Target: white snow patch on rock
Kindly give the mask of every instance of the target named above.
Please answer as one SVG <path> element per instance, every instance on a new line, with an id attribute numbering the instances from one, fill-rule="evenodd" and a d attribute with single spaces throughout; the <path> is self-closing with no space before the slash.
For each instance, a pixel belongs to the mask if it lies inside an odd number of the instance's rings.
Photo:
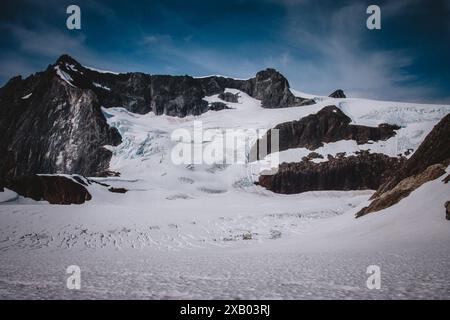
<path id="1" fill-rule="evenodd" d="M 64 81 L 70 85 L 70 86 L 75 87 L 72 83 L 73 80 L 70 75 L 65 72 L 66 71 L 61 70 L 59 66 L 58 65 L 54 67 L 58 76 Z"/>
<path id="2" fill-rule="evenodd" d="M 95 82 L 93 82 L 93 85 L 99 88 L 101 88 L 108 91 L 112 90 L 108 87 Z"/>

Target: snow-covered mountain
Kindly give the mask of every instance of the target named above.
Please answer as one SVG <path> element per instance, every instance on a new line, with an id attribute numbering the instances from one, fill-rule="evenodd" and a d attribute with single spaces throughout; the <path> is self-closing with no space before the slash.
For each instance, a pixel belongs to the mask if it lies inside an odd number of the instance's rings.
<path id="1" fill-rule="evenodd" d="M 222 77 L 157 76 L 138 73 L 118 74 L 87 68 L 65 54 L 47 69 L 26 79 L 14 78 L 0 90 L 0 149 L 5 160 L 0 167 L 3 190 L 0 194 L 0 227 L 1 295 L 7 297 L 33 296 L 42 297 L 235 298 L 316 298 L 323 297 L 356 298 L 449 297 L 450 261 L 450 223 L 445 220 L 445 202 L 450 200 L 449 176 L 449 105 L 430 105 L 349 98 L 339 89 L 329 97 L 310 95 L 291 89 L 287 80 L 275 70 L 268 69 L 247 80 Z M 244 163 L 209 162 L 175 163 L 173 151 L 181 144 L 191 145 L 193 153 L 201 154 L 207 148 L 224 150 L 219 160 L 240 152 L 246 156 Z M 77 293 L 65 291 L 59 280 L 65 265 L 78 264 L 87 274 L 85 289 Z M 273 129 L 280 129 L 280 151 L 270 150 L 264 158 L 252 159 L 250 153 L 260 138 L 272 135 Z M 383 289 L 376 292 L 365 288 L 366 266 L 381 263 L 386 276 Z M 200 124 L 204 134 L 200 140 L 179 140 L 173 133 L 181 129 L 193 134 Z M 226 130 L 234 130 L 237 145 L 222 145 Z M 261 175 L 277 158 L 281 164 L 274 175 Z M 124 294 L 114 291 L 106 279 L 112 277 Z M 387 202 L 381 195 L 393 190 L 396 198 Z M 355 214 L 369 211 L 373 212 L 355 220 Z M 67 207 L 48 203 L 78 203 Z"/>

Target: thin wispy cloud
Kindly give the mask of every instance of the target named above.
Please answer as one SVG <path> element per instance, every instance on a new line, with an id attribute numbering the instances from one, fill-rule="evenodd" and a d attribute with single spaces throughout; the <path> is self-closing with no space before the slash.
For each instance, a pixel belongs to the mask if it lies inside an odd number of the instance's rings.
<path id="1" fill-rule="evenodd" d="M 161 44 L 160 45 L 169 43 L 172 41 L 172 37 L 169 35 L 165 34 L 165 35 L 156 34 L 152 34 L 150 35 L 145 35 L 140 42 L 140 44 L 146 45 L 150 44 L 151 45 L 157 44 Z"/>
<path id="2" fill-rule="evenodd" d="M 431 85 L 417 85 L 411 84 L 411 80 L 417 80 L 418 76 L 409 72 L 405 68 L 414 65 L 414 56 L 405 50 L 393 49 L 394 50 L 383 49 L 373 50 L 373 48 L 365 45 L 367 33 L 379 31 L 371 31 L 365 28 L 365 6 L 361 3 L 353 3 L 335 11 L 330 15 L 317 16 L 311 23 L 321 24 L 320 29 L 308 28 L 295 14 L 289 17 L 289 21 L 284 33 L 289 35 L 289 43 L 299 51 L 306 50 L 312 53 L 313 58 L 294 60 L 290 69 L 286 67 L 286 72 L 295 83 L 313 92 L 319 93 L 330 92 L 338 87 L 345 90 L 352 96 L 395 100 L 422 101 L 436 92 Z M 407 3 L 403 1 L 401 5 L 397 3 L 395 7 L 388 11 L 390 15 L 401 9 Z"/>

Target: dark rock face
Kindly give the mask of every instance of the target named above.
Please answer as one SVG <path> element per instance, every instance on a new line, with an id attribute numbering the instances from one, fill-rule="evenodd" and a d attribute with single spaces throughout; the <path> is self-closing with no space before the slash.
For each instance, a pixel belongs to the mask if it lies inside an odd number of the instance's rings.
<path id="1" fill-rule="evenodd" d="M 252 89 L 249 94 L 253 97 L 262 101 L 261 104 L 263 108 L 282 108 L 295 106 L 308 105 L 316 103 L 313 100 L 304 98 L 296 97 L 291 93 L 289 84 L 286 78 L 274 69 L 268 69 L 258 72 L 255 78 L 251 79 Z"/>
<path id="2" fill-rule="evenodd" d="M 109 127 L 101 110 L 98 99 L 92 90 L 85 90 L 69 85 L 56 74 L 56 70 L 51 66 L 44 72 L 36 74 L 24 80 L 20 78 L 14 78 L 4 87 L 0 89 L 0 150 L 5 160 L 0 163 L 0 179 L 8 179 L 40 173 L 76 173 L 86 175 L 93 175 L 97 172 L 107 169 L 112 153 L 102 147 L 106 145 L 118 145 L 122 140 L 116 129 Z"/>
<path id="3" fill-rule="evenodd" d="M 446 184 L 450 182 L 450 174 L 446 176 L 443 180 L 444 183 Z"/>
<path id="4" fill-rule="evenodd" d="M 427 136 L 414 154 L 405 163 L 399 170 L 394 171 L 392 175 L 379 187 L 377 191 L 371 198 L 372 202 L 369 206 L 362 209 L 355 216 L 360 217 L 366 214 L 384 209 L 397 203 L 403 198 L 407 196 L 414 190 L 421 186 L 425 182 L 433 180 L 444 174 L 447 167 L 450 163 L 450 113 L 439 122 Z"/>
<path id="5" fill-rule="evenodd" d="M 164 114 L 173 116 L 182 117 L 189 115 L 198 115 L 208 111 L 208 103 L 202 99 L 206 96 L 217 94 L 226 102 L 237 102 L 237 97 L 230 93 L 224 93 L 225 88 L 238 89 L 257 99 L 262 100 L 262 108 L 279 108 L 310 104 L 315 104 L 312 100 L 295 97 L 290 91 L 288 81 L 278 72 L 273 69 L 268 69 L 260 72 L 253 78 L 246 80 L 241 80 L 216 76 L 201 78 L 194 78 L 190 76 L 152 75 L 140 73 L 127 73 L 121 74 L 103 73 L 84 67 L 68 55 L 63 55 L 58 59 L 57 64 L 62 71 L 70 76 L 74 85 L 79 88 L 92 90 L 97 95 L 100 105 L 106 107 L 123 107 L 132 112 L 143 114 L 151 111 L 158 115 Z"/>
<path id="6" fill-rule="evenodd" d="M 213 102 L 208 106 L 208 110 L 217 111 L 228 109 L 231 109 L 225 103 L 219 102 Z"/>
<path id="7" fill-rule="evenodd" d="M 152 76 L 151 87 L 151 107 L 153 112 L 158 115 L 164 114 L 172 116 L 183 116 L 191 114 L 197 115 L 206 112 L 208 104 L 203 98 L 205 96 L 202 87 L 196 82 L 194 78 L 185 76 L 181 77 L 167 76 Z"/>
<path id="8" fill-rule="evenodd" d="M 211 77 L 197 78 L 193 78 L 196 84 L 198 84 L 204 91 L 205 96 L 209 96 L 211 95 L 224 93 L 225 88 L 237 89 L 246 93 L 252 96 L 253 86 L 252 79 L 244 80 L 223 77 L 221 76 L 209 76 Z"/>
<path id="9" fill-rule="evenodd" d="M 262 101 L 262 106 L 266 108 L 276 108 L 289 107 L 295 105 L 297 102 L 295 96 L 289 91 L 289 84 L 286 78 L 283 77 L 279 72 L 274 69 L 267 69 L 257 73 L 256 77 L 253 81 L 253 90 L 252 95 L 253 97 Z"/>
<path id="10" fill-rule="evenodd" d="M 81 89 L 88 89 L 94 92 L 101 106 L 108 107 L 124 107 L 131 112 L 140 113 L 146 113 L 151 111 L 150 101 L 151 83 L 151 76 L 141 73 L 137 73 L 116 74 L 104 72 L 98 72 L 85 67 L 80 64 L 68 55 L 62 55 L 54 65 L 65 74 L 70 77 L 70 83 L 74 86 Z"/>
<path id="11" fill-rule="evenodd" d="M 62 55 L 54 65 L 70 77 L 70 81 L 76 88 L 92 90 L 96 95 L 100 105 L 104 107 L 123 107 L 132 112 L 142 114 L 153 112 L 157 115 L 166 114 L 166 115 L 182 117 L 189 115 L 198 115 L 208 111 L 208 103 L 203 99 L 206 95 L 221 94 L 226 87 L 239 89 L 246 92 L 250 92 L 251 86 L 246 81 L 220 77 L 195 78 L 188 76 L 153 75 L 136 72 L 130 73 L 116 74 L 96 71 L 83 66 L 68 55 Z"/>
<path id="12" fill-rule="evenodd" d="M 346 98 L 346 96 L 343 91 L 344 90 L 339 89 L 335 91 L 329 95 L 329 97 L 334 98 Z"/>
<path id="13" fill-rule="evenodd" d="M 91 195 L 83 185 L 63 176 L 43 176 L 33 175 L 10 180 L 3 186 L 11 190 L 12 190 L 22 196 L 31 198 L 37 201 L 45 200 L 52 204 L 81 204 L 92 199 Z"/>
<path id="14" fill-rule="evenodd" d="M 279 139 L 279 150 L 282 151 L 292 148 L 298 148 L 303 147 L 314 150 L 320 147 L 325 143 L 334 142 L 341 140 L 355 140 L 359 144 L 363 144 L 369 141 L 387 140 L 395 135 L 395 130 L 400 129 L 397 125 L 381 124 L 377 127 L 372 127 L 357 125 L 350 125 L 351 119 L 335 106 L 326 106 L 316 114 L 312 114 L 297 121 L 288 122 L 277 125 L 274 129 L 278 129 Z M 270 143 L 272 132 L 270 129 L 266 136 Z M 270 144 L 267 149 L 270 154 L 271 152 Z M 259 147 L 260 140 L 256 147 Z"/>
<path id="15" fill-rule="evenodd" d="M 308 191 L 329 190 L 353 190 L 376 189 L 397 169 L 400 167 L 404 160 L 403 158 L 394 158 L 381 154 L 370 154 L 365 151 L 356 156 L 351 156 L 344 158 L 330 158 L 328 162 L 314 163 L 309 161 L 305 161 L 298 163 L 284 163 L 279 166 L 278 171 L 275 175 L 264 175 L 259 177 L 259 184 L 267 189 L 277 193 L 288 194 L 294 194 Z"/>
<path id="16" fill-rule="evenodd" d="M 120 177 L 121 175 L 121 173 L 119 172 L 107 170 L 105 171 L 100 172 L 95 176 L 100 177 Z"/>
<path id="17" fill-rule="evenodd" d="M 238 95 L 230 92 L 224 92 L 220 94 L 219 94 L 218 98 L 224 101 L 232 103 L 237 103 L 238 101 Z"/>
<path id="18" fill-rule="evenodd" d="M 427 136 L 417 150 L 399 171 L 394 175 L 383 185 L 377 191 L 372 198 L 376 198 L 383 193 L 388 191 L 395 187 L 400 181 L 408 177 L 421 173 L 431 165 L 440 163 L 446 165 L 450 164 L 450 114 L 448 114 L 439 122 Z"/>
<path id="19" fill-rule="evenodd" d="M 384 193 L 372 201 L 369 206 L 362 209 L 356 214 L 356 217 L 359 217 L 371 212 L 378 211 L 389 207 L 397 203 L 402 199 L 408 196 L 413 191 L 425 183 L 433 180 L 445 174 L 445 166 L 441 164 L 436 164 L 431 166 L 421 173 L 404 179 L 392 189 Z"/>
<path id="20" fill-rule="evenodd" d="M 449 220 L 450 220 L 450 201 L 447 201 L 444 206 L 446 210 L 446 219 Z"/>
<path id="21" fill-rule="evenodd" d="M 310 159 L 323 159 L 324 157 L 320 154 L 316 152 L 310 152 L 307 157 Z"/>
<path id="22" fill-rule="evenodd" d="M 129 191 L 125 188 L 117 188 L 111 187 L 107 190 L 113 193 L 121 193 L 123 194 Z"/>

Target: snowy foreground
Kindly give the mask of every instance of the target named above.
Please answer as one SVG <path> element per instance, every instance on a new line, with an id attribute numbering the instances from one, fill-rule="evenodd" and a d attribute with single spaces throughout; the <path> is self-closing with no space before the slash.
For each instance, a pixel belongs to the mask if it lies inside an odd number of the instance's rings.
<path id="1" fill-rule="evenodd" d="M 323 298 L 356 299 L 450 298 L 450 222 L 445 220 L 444 203 L 450 199 L 450 184 L 444 184 L 441 178 L 425 184 L 395 206 L 359 219 L 353 215 L 366 204 L 373 191 L 337 191 L 309 192 L 297 195 L 277 195 L 253 184 L 263 163 L 240 165 L 200 164 L 190 165 L 173 163 L 171 153 L 176 143 L 170 136 L 176 128 L 192 129 L 194 121 L 201 121 L 204 129 L 216 130 L 217 134 L 202 141 L 198 147 L 219 143 L 221 129 L 239 129 L 244 138 L 250 129 L 267 129 L 279 123 L 296 119 L 318 111 L 326 105 L 335 104 L 356 123 L 373 126 L 386 122 L 402 126 L 397 135 L 387 141 L 361 145 L 348 140 L 327 144 L 316 151 L 325 155 L 346 151 L 347 155 L 362 149 L 385 153 L 393 156 L 411 149 L 415 150 L 435 124 L 450 111 L 450 107 L 373 101 L 358 99 L 329 99 L 317 97 L 318 105 L 284 109 L 262 109 L 257 101 L 241 92 L 239 103 L 227 103 L 232 110 L 212 111 L 197 117 L 176 118 L 164 116 L 136 115 L 119 108 L 103 109 L 110 124 L 118 128 L 123 138 L 123 143 L 115 148 L 110 170 L 122 172 L 120 177 L 92 178 L 98 181 L 129 190 L 126 194 L 111 193 L 103 186 L 94 183 L 88 188 L 94 199 L 82 205 L 58 206 L 22 198 L 8 190 L 0 194 L 0 297 L 9 299 L 26 298 L 51 298 L 226 299 L 315 299 Z M 77 264 L 81 270 L 81 290 L 69 290 L 66 286 L 66 267 Z M 381 289 L 368 290 L 366 269 L 370 264 L 381 267 Z M 282 161 L 298 161 L 311 151 L 304 149 L 294 149 L 277 154 Z M 217 101 L 217 96 L 207 98 L 210 102 Z"/>

